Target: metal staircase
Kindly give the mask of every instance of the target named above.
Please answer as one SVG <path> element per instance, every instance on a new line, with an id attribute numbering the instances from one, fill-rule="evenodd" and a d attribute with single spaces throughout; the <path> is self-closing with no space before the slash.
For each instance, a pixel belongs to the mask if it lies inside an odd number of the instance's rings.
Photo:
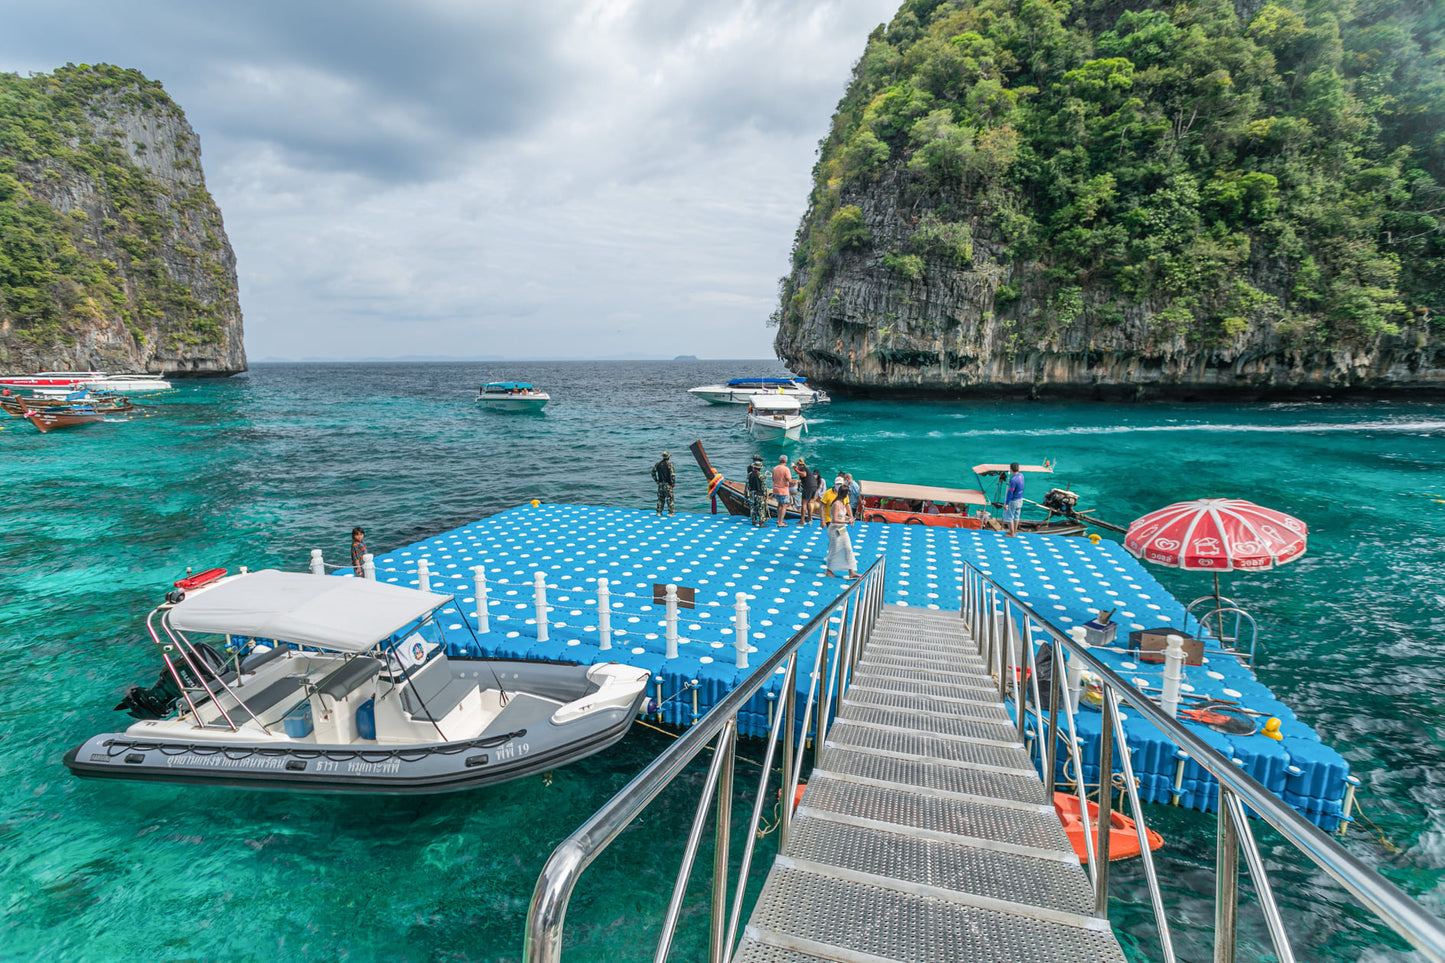
<path id="1" fill-rule="evenodd" d="M 803 963 L 820 960 L 914 963 L 918 961 L 1120 961 L 1125 959 L 1107 921 L 1093 915 L 1095 897 L 991 678 L 961 618 L 951 613 L 885 605 L 866 643 L 791 826 L 783 852 L 775 860 L 734 958 L 739 963 Z"/>

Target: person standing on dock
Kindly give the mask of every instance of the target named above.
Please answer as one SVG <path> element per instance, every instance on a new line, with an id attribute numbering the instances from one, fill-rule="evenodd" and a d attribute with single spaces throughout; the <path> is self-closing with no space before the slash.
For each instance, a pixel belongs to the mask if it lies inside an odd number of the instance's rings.
<path id="1" fill-rule="evenodd" d="M 844 473 L 844 478 L 848 484 L 847 497 L 849 508 L 849 526 L 858 517 L 861 504 L 862 494 L 861 484 L 854 479 L 851 473 Z"/>
<path id="2" fill-rule="evenodd" d="M 1019 528 L 1025 483 L 1024 476 L 1020 469 L 1019 463 L 1015 462 L 1010 465 L 1010 476 L 1006 492 L 1003 519 L 1008 524 L 1008 534 L 1011 538 L 1016 535 Z"/>
<path id="3" fill-rule="evenodd" d="M 663 516 L 664 504 L 666 505 L 667 515 L 671 516 L 675 514 L 674 503 L 675 469 L 670 460 L 670 453 L 663 450 L 661 458 L 652 468 L 651 477 L 657 485 L 657 503 L 656 510 L 659 517 Z"/>
<path id="4" fill-rule="evenodd" d="M 766 494 L 762 477 L 762 460 L 761 455 L 754 455 L 752 461 L 748 467 L 746 485 L 745 489 L 750 509 L 750 521 L 753 526 L 760 527 L 765 524 L 767 515 Z"/>
<path id="5" fill-rule="evenodd" d="M 852 517 L 849 507 L 847 482 L 844 476 L 840 476 L 835 484 L 836 496 L 828 506 L 829 518 L 828 531 L 829 541 L 824 573 L 826 577 L 833 577 L 837 568 L 846 570 L 848 579 L 856 579 L 860 577 L 856 570 L 856 563 L 847 529 Z"/>
<path id="6" fill-rule="evenodd" d="M 800 517 L 799 526 L 805 526 L 809 524 L 815 508 L 815 502 L 819 480 L 817 472 L 809 470 L 801 458 L 798 463 L 798 469 L 800 493 Z"/>
<path id="7" fill-rule="evenodd" d="M 364 557 L 367 552 L 364 540 L 364 530 L 358 525 L 352 529 L 351 554 L 352 565 L 355 575 L 360 578 L 364 577 Z"/>
<path id="8" fill-rule="evenodd" d="M 777 527 L 783 527 L 787 507 L 790 501 L 790 494 L 793 482 L 793 478 L 788 465 L 788 459 L 786 455 L 780 455 L 778 463 L 772 470 L 772 487 L 774 499 L 777 503 Z"/>

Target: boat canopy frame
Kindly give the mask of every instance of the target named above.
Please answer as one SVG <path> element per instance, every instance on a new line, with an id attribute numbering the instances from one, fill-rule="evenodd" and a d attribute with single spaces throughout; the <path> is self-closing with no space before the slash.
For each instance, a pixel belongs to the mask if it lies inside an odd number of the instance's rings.
<path id="1" fill-rule="evenodd" d="M 858 481 L 866 497 L 894 498 L 911 501 L 940 502 L 949 504 L 985 506 L 989 504 L 987 496 L 981 491 L 970 489 L 958 489 L 867 480 L 859 479 Z"/>

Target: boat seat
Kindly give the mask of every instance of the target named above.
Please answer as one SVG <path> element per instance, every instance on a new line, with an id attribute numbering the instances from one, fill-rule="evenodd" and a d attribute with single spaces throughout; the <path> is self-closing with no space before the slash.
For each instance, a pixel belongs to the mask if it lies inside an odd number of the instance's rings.
<path id="1" fill-rule="evenodd" d="M 259 717 L 288 699 L 297 700 L 297 692 L 302 692 L 307 678 L 301 675 L 285 677 L 274 682 L 254 694 L 247 690 L 242 693 L 245 704 L 253 714 Z"/>
<path id="2" fill-rule="evenodd" d="M 368 657 L 359 657 L 347 661 L 340 667 L 328 674 L 316 684 L 316 693 L 335 701 L 341 700 L 378 675 L 383 667 L 379 660 Z"/>
<path id="3" fill-rule="evenodd" d="M 444 655 L 438 655 L 410 675 L 410 684 L 402 689 L 402 706 L 415 719 L 429 721 L 440 721 L 455 708 L 476 686 L 474 681 L 453 677 L 449 663 Z"/>
<path id="4" fill-rule="evenodd" d="M 253 673 L 261 667 L 278 658 L 284 656 L 287 650 L 284 646 L 276 645 L 265 651 L 258 653 L 253 653 L 241 661 L 241 668 L 243 673 Z"/>

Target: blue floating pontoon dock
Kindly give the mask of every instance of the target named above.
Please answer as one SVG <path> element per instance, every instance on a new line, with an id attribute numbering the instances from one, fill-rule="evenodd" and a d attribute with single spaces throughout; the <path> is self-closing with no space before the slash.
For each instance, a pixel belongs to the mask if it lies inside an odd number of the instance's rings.
<path id="1" fill-rule="evenodd" d="M 746 518 L 683 513 L 665 519 L 650 511 L 552 504 L 519 507 L 375 557 L 376 579 L 416 587 L 418 562 L 427 559 L 431 589 L 456 596 L 459 606 L 443 610 L 451 654 L 624 663 L 651 670 L 661 721 L 687 727 L 754 670 L 738 667 L 733 628 L 737 592 L 745 595 L 753 667 L 782 645 L 845 588 L 843 580 L 822 576 L 827 534 L 818 526 L 752 527 Z M 971 563 L 1062 631 L 1084 624 L 1100 608 L 1113 608 L 1121 631 L 1165 627 L 1200 632 L 1181 604 L 1117 543 L 1072 537 L 1021 534 L 1013 539 L 988 531 L 859 522 L 851 537 L 861 570 L 881 555 L 887 557 L 887 603 L 958 611 L 964 562 Z M 1281 721 L 1282 738 L 1229 736 L 1181 719 L 1294 808 L 1327 831 L 1339 826 L 1349 766 L 1230 653 L 1207 651 L 1203 666 L 1185 666 L 1184 692 L 1233 700 Z M 1143 799 L 1213 810 L 1218 785 L 1144 720 L 1127 717 L 1125 721 Z M 680 611 L 678 658 L 667 659 L 662 604 L 654 604 L 654 586 L 669 583 L 694 590 L 696 607 Z M 1096 655 L 1139 685 L 1161 687 L 1163 664 L 1133 662 L 1127 653 L 1095 648 Z M 1086 782 L 1098 782 L 1099 712 L 1079 712 Z M 462 620 L 477 626 L 474 567 L 485 567 L 490 631 L 479 635 L 482 653 Z M 755 699 L 739 717 L 740 733 L 762 737 L 776 690 Z M 611 649 L 600 650 L 597 579 L 607 578 L 610 594 Z M 534 582 L 540 572 L 547 588 L 548 640 L 538 641 Z M 800 695 L 806 695 L 807 673 L 799 672 Z"/>

